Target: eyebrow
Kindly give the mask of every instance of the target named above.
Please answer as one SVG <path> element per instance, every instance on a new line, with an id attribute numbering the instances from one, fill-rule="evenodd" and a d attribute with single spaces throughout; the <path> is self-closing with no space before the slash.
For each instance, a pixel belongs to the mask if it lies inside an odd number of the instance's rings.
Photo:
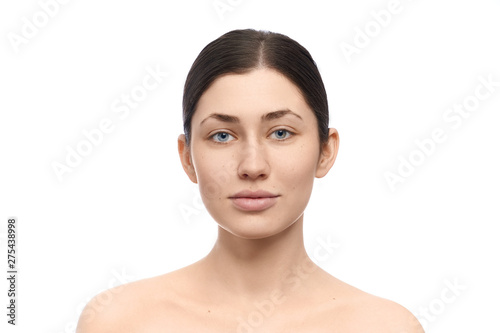
<path id="1" fill-rule="evenodd" d="M 286 115 L 292 115 L 302 120 L 302 117 L 296 113 L 288 109 L 279 110 L 267 113 L 261 117 L 261 121 L 269 121 L 283 117 Z M 211 118 L 224 122 L 231 123 L 239 124 L 241 120 L 237 117 L 225 114 L 217 113 L 213 113 L 200 122 L 200 126 L 207 120 Z"/>

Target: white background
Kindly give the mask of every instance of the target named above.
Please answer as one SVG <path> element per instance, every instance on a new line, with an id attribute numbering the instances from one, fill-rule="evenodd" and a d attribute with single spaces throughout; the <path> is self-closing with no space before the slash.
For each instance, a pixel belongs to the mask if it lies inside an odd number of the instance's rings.
<path id="1" fill-rule="evenodd" d="M 334 276 L 365 291 L 398 302 L 426 321 L 427 332 L 498 332 L 499 265 L 499 203 L 500 85 L 456 128 L 442 118 L 446 110 L 474 95 L 480 76 L 500 82 L 500 2 L 491 0 L 460 1 L 400 0 L 399 10 L 379 32 L 372 13 L 387 9 L 391 1 L 297 1 L 231 0 L 231 9 L 219 16 L 211 0 L 183 1 L 67 1 L 44 23 L 40 1 L 4 1 L 0 6 L 0 92 L 0 203 L 2 271 L 6 271 L 6 227 L 8 216 L 18 217 L 18 326 L 6 324 L 7 283 L 1 278 L 1 331 L 55 333 L 72 332 L 83 305 L 96 293 L 118 283 L 159 275 L 187 265 L 206 255 L 215 241 L 217 225 L 201 207 L 196 190 L 182 170 L 177 153 L 177 137 L 182 131 L 181 101 L 184 81 L 193 60 L 208 42 L 235 28 L 257 28 L 284 33 L 307 47 L 318 64 L 328 92 L 332 126 L 340 132 L 340 151 L 334 167 L 324 179 L 318 179 L 305 215 L 305 243 L 311 255 L 321 238 L 337 241 L 338 249 L 320 265 Z M 74 149 L 86 138 L 81 131 L 95 129 L 105 117 L 113 121 L 114 129 L 60 182 L 51 164 L 65 162 L 68 146 Z M 446 137 L 393 192 L 384 177 L 385 172 L 398 173 L 399 157 L 407 159 L 418 149 L 415 140 L 429 139 L 434 128 L 442 128 Z M 142 84 L 148 66 L 170 74 L 123 120 L 112 109 L 113 102 Z M 352 44 L 366 26 L 372 29 L 369 43 L 347 58 L 341 49 L 342 42 Z M 17 47 L 11 42 L 13 34 L 23 37 L 24 19 L 44 26 Z M 446 281 L 466 286 L 464 291 L 450 292 Z M 441 299 L 443 292 L 454 300 L 446 303 Z M 428 320 L 421 314 L 427 311 L 433 316 Z"/>

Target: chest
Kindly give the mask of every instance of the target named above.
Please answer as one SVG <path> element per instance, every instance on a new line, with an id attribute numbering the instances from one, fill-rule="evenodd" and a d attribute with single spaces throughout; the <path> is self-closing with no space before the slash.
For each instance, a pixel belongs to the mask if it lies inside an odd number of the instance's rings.
<path id="1" fill-rule="evenodd" d="M 130 332 L 139 333 L 170 332 L 181 333 L 200 333 L 269 333 L 290 332 L 297 333 L 306 332 L 323 333 L 341 332 L 346 333 L 351 332 L 349 325 L 343 318 L 342 311 L 336 310 L 337 316 L 328 310 L 298 305 L 294 308 L 280 309 L 269 304 L 263 302 L 250 309 L 230 309 L 225 307 L 197 308 L 174 308 L 142 312 L 141 318 L 136 318 L 134 329 Z"/>

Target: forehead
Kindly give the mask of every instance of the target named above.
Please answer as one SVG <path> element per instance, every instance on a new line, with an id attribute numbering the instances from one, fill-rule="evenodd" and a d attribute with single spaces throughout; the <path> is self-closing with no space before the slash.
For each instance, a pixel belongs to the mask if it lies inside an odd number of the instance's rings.
<path id="1" fill-rule="evenodd" d="M 243 74 L 227 74 L 217 78 L 201 97 L 198 102 L 196 111 L 193 117 L 193 122 L 203 118 L 212 113 L 222 113 L 234 115 L 243 119 L 260 119 L 262 115 L 271 111 L 288 109 L 300 115 L 303 119 L 314 117 L 312 111 L 307 104 L 304 99 L 299 88 L 281 73 L 271 69 L 259 69 Z"/>

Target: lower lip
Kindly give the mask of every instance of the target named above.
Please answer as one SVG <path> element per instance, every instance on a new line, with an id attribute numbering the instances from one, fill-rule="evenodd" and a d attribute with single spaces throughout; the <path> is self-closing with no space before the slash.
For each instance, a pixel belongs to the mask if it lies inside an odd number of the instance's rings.
<path id="1" fill-rule="evenodd" d="M 239 198 L 231 198 L 233 204 L 238 208 L 245 211 L 261 211 L 269 208 L 274 205 L 277 201 L 278 197 L 272 197 L 254 198 L 243 197 Z"/>

